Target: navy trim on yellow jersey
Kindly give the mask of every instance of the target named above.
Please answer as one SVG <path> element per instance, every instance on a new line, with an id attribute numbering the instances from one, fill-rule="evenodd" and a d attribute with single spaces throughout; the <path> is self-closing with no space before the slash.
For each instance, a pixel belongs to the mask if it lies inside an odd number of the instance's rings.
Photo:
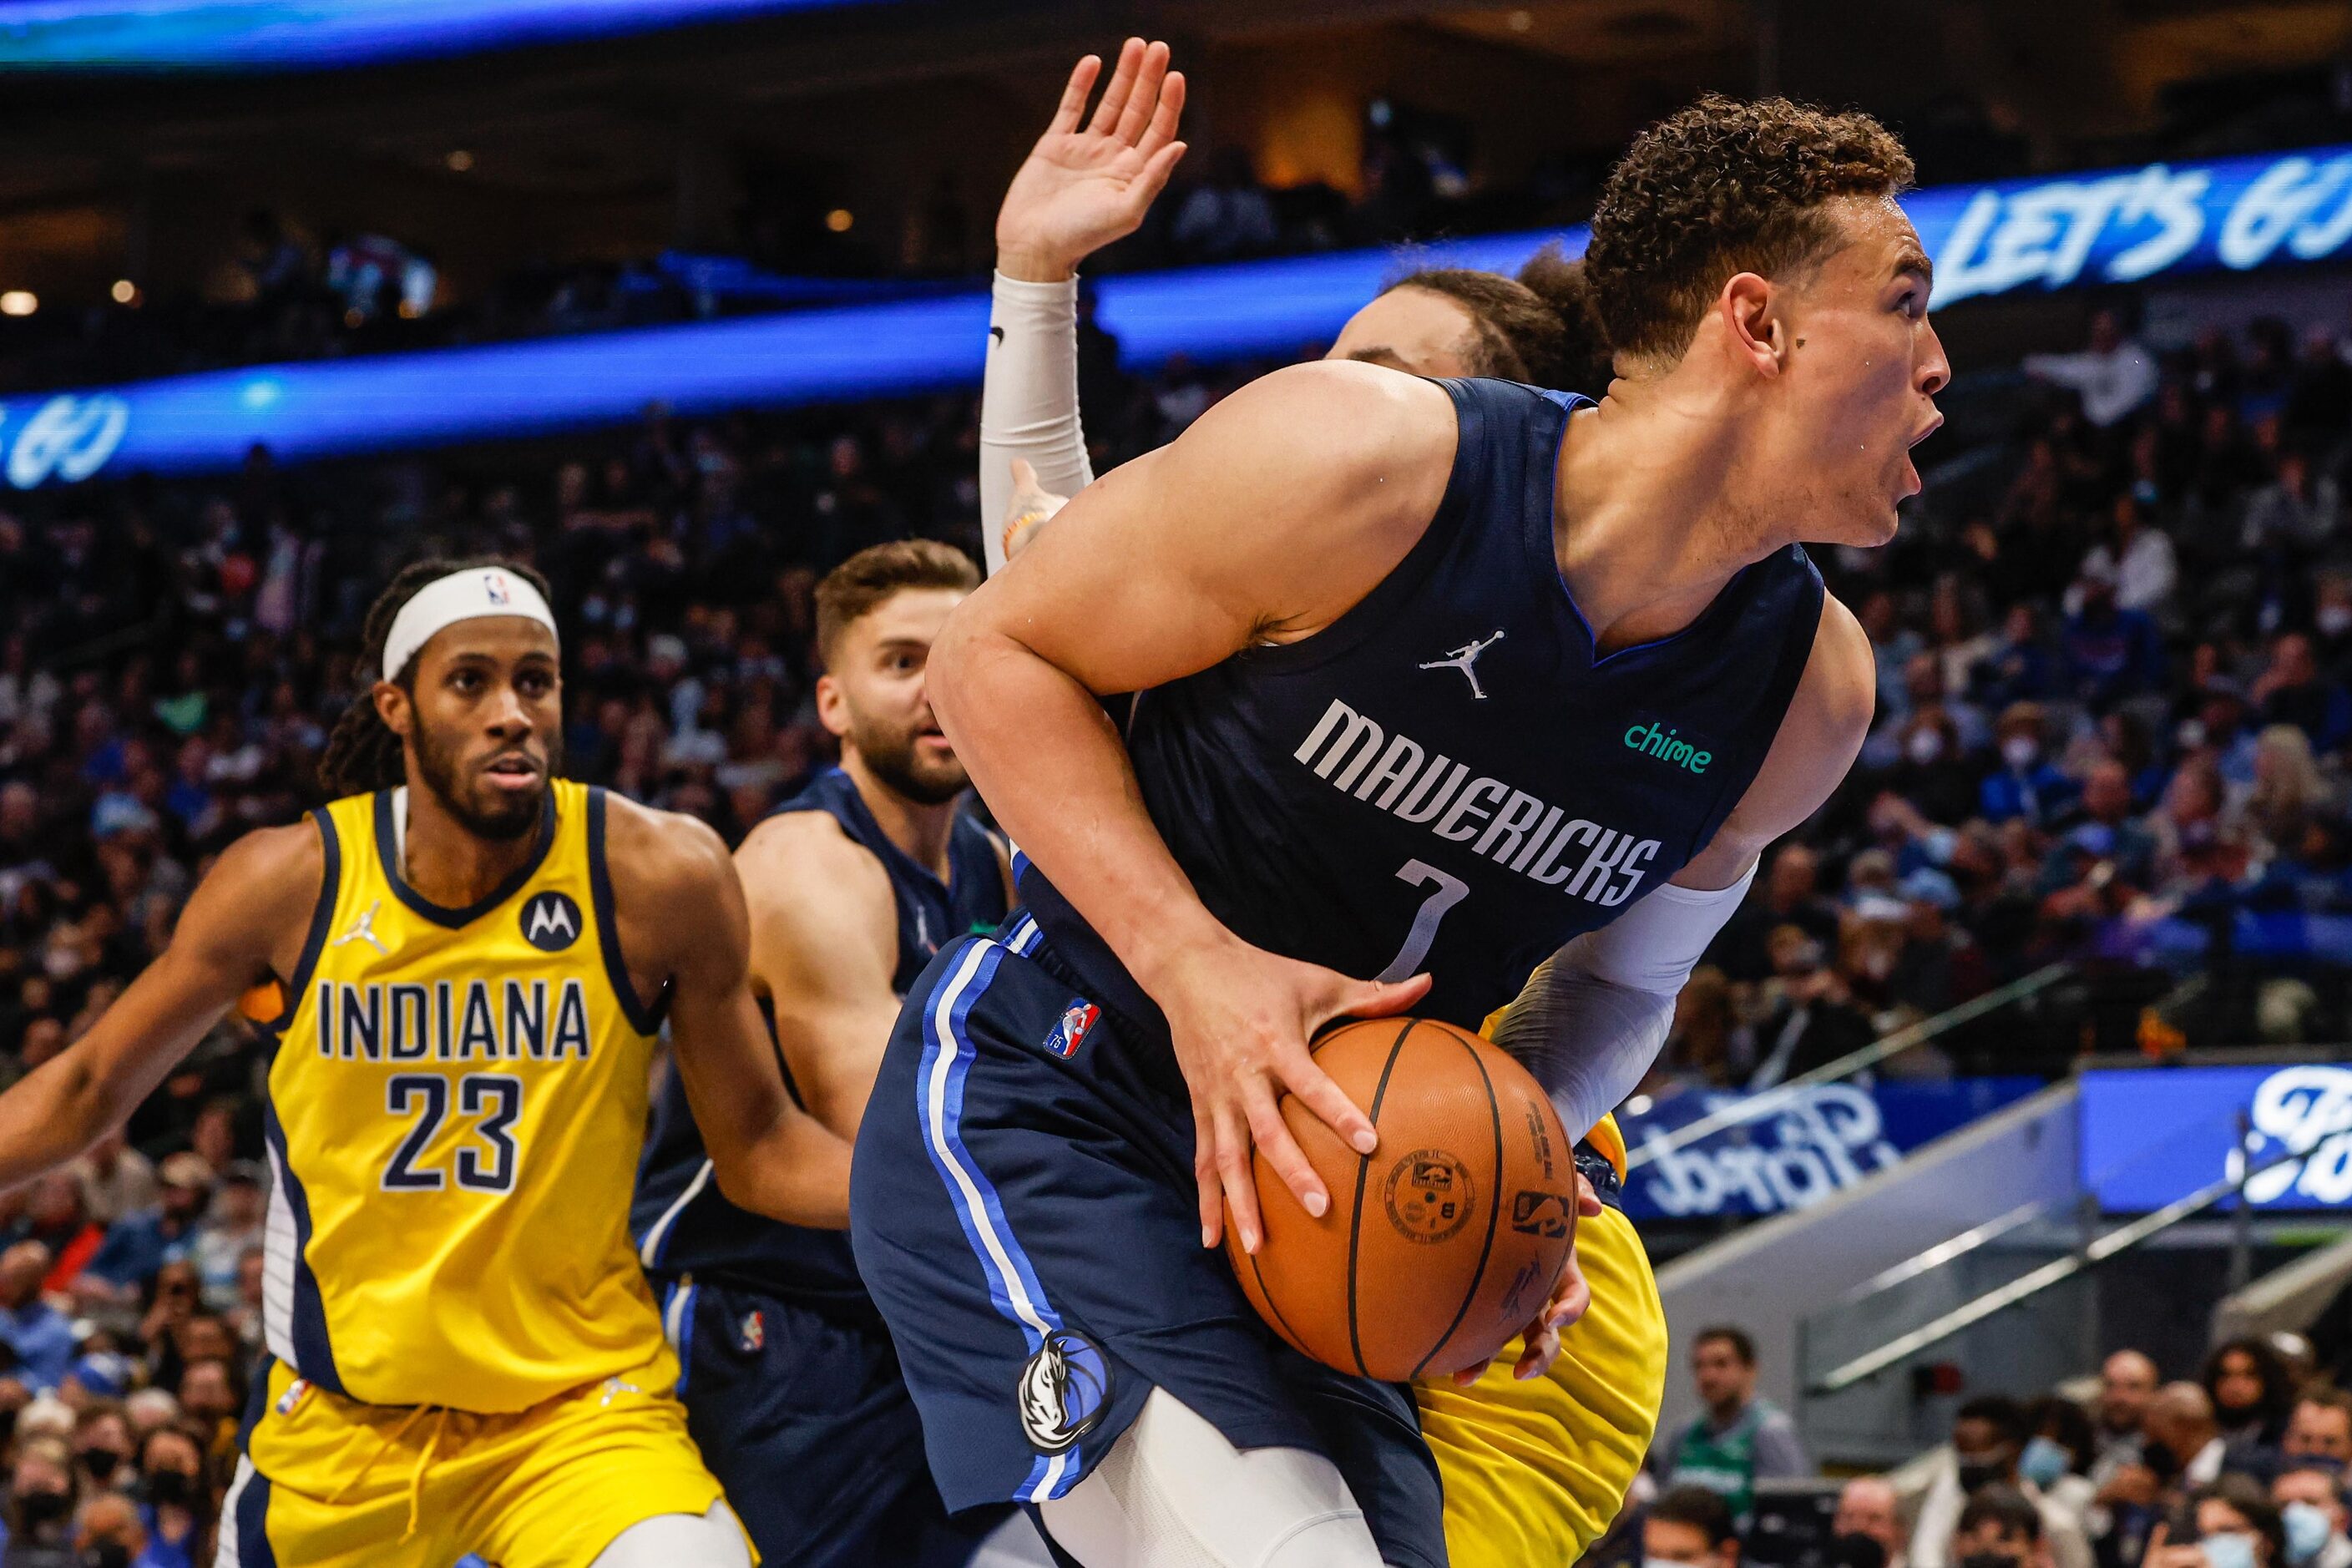
<path id="1" fill-rule="evenodd" d="M 285 1196 L 295 1225 L 290 1332 L 296 1371 L 311 1384 L 340 1394 L 345 1392 L 337 1369 L 327 1328 L 322 1293 L 306 1256 L 313 1227 L 306 1192 L 288 1156 L 286 1137 L 272 1098 L 266 1092 L 263 1098 L 264 1129 L 278 1179 L 284 1184 Z"/>
<path id="2" fill-rule="evenodd" d="M 640 999 L 623 956 L 618 936 L 613 889 L 605 852 L 605 789 L 592 785 L 587 793 L 588 861 L 593 912 L 609 984 L 626 1019 L 642 1036 L 656 1034 L 667 1007 L 668 993 L 667 986 L 650 1007 Z"/>
<path id="3" fill-rule="evenodd" d="M 286 1006 L 278 1017 L 257 1026 L 275 1039 L 289 1026 L 299 1007 L 329 933 L 340 889 L 341 854 L 339 835 L 328 809 L 320 806 L 309 814 L 320 831 L 324 858 L 321 885 L 304 944 L 292 974 L 285 982 Z"/>
<path id="4" fill-rule="evenodd" d="M 461 909 L 453 909 L 430 901 L 408 885 L 400 872 L 396 833 L 392 813 L 393 790 L 379 790 L 373 798 L 374 845 L 386 882 L 402 903 L 418 915 L 446 928 L 460 929 L 504 902 L 539 871 L 552 846 L 556 834 L 554 794 L 551 784 L 543 798 L 543 808 L 535 847 L 528 860 L 481 900 Z"/>

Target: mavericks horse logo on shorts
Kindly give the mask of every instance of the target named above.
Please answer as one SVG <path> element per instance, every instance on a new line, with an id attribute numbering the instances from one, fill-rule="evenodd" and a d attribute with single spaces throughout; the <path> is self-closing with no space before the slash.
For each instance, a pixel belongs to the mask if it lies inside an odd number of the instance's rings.
<path id="1" fill-rule="evenodd" d="M 1024 1431 L 1034 1447 L 1048 1456 L 1067 1450 L 1099 1423 L 1109 1403 L 1110 1370 L 1101 1350 L 1085 1336 L 1067 1330 L 1050 1330 L 1024 1367 L 1020 1380 L 1018 1403 Z"/>
<path id="2" fill-rule="evenodd" d="M 1075 1056 L 1086 1036 L 1100 1016 L 1100 1010 L 1097 1005 L 1076 998 L 1065 1011 L 1045 1043 L 1046 1049 L 1066 1060 Z"/>

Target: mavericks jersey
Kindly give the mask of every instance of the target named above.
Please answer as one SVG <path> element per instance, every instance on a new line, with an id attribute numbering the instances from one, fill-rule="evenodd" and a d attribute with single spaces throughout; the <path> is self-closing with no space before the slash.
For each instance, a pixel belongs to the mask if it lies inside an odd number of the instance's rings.
<path id="1" fill-rule="evenodd" d="M 1416 1012 L 1471 1028 L 1517 994 L 1534 966 L 1572 936 L 1606 923 L 1703 849 L 1759 769 L 1809 658 L 1822 606 L 1823 584 L 1801 548 L 1790 546 L 1741 570 L 1692 624 L 1672 637 L 1602 654 L 1557 567 L 1554 498 L 1557 458 L 1576 397 L 1495 380 L 1443 381 L 1457 412 L 1458 441 L 1448 488 L 1430 527 L 1393 571 L 1328 627 L 1297 643 L 1255 647 L 1139 697 L 1125 736 L 1149 816 L 1210 911 L 1247 942 L 1351 975 L 1397 980 L 1427 970 L 1434 985 Z M 1054 946 L 1099 1001 L 1155 1022 L 1160 1015 L 1103 942 L 1034 866 L 1026 868 L 1021 891 Z"/>
<path id="2" fill-rule="evenodd" d="M 407 885 L 398 871 L 394 791 L 341 799 L 312 814 L 326 846 L 323 886 L 268 1071 L 266 1134 L 274 1179 L 266 1228 L 265 1321 L 268 1349 L 310 1383 L 356 1400 L 498 1414 L 520 1411 L 583 1384 L 639 1371 L 667 1357 L 655 1305 L 628 1246 L 629 1179 L 646 1129 L 647 1076 L 659 1016 L 637 999 L 617 948 L 602 790 L 555 781 L 531 861 L 481 901 L 462 910 L 433 904 Z"/>
<path id="3" fill-rule="evenodd" d="M 690 1274 L 698 1281 L 741 1286 L 775 1298 L 868 1316 L 874 1308 L 856 1273 L 847 1233 L 795 1226 L 740 1209 L 718 1192 L 709 1162 L 681 1084 L 674 1071 L 663 1089 L 639 1178 L 633 1224 L 643 1266 L 667 1279 Z M 836 766 L 817 776 L 802 793 L 780 805 L 774 815 L 822 811 L 881 863 L 893 891 L 898 928 L 893 989 L 902 996 L 940 946 L 958 935 L 995 927 L 1008 913 L 1002 864 L 989 833 L 966 813 L 958 813 L 949 843 L 950 879 L 945 883 L 898 848 L 881 829 L 847 773 Z"/>

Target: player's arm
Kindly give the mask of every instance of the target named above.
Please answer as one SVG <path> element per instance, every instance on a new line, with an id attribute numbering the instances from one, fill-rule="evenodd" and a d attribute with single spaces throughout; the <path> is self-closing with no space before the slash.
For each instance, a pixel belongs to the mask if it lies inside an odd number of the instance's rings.
<path id="1" fill-rule="evenodd" d="M 1109 945 L 1166 1014 L 1194 1105 L 1204 1242 L 1222 1234 L 1221 1190 L 1248 1246 L 1261 1235 L 1247 1162 L 1252 1136 L 1309 1212 L 1324 1212 L 1328 1197 L 1275 1110 L 1286 1087 L 1359 1149 L 1377 1142 L 1369 1121 L 1310 1060 L 1306 1039 L 1330 1016 L 1398 1010 L 1420 996 L 1426 983 L 1378 986 L 1248 947 L 1209 914 L 1147 816 L 1129 760 L 1097 697 L 1161 686 L 1261 642 L 1295 640 L 1327 626 L 1391 572 L 1425 530 L 1445 491 L 1456 437 L 1451 399 L 1436 385 L 1364 365 L 1318 363 L 1284 369 L 1226 397 L 1174 442 L 1096 481 L 1010 567 L 966 599 L 947 623 L 929 664 L 929 694 L 944 729 L 1003 826 Z"/>
<path id="2" fill-rule="evenodd" d="M 779 1044 L 809 1113 L 845 1140 L 853 1142 L 900 1005 L 892 985 L 898 943 L 895 901 L 887 874 L 874 856 L 852 841 L 827 813 L 799 812 L 770 818 L 753 830 L 734 856 L 749 911 L 751 974 L 754 991 L 771 1000 Z"/>
<path id="3" fill-rule="evenodd" d="M 1011 182 L 997 219 L 998 253 L 981 414 L 980 489 L 986 562 L 990 573 L 1000 569 L 1023 535 L 1092 479 L 1076 397 L 1076 267 L 1085 258 L 1135 231 L 1186 149 L 1174 136 L 1184 97 L 1184 77 L 1169 69 L 1168 46 L 1132 37 L 1126 42 L 1099 104 L 1089 120 L 1085 107 L 1103 64 L 1091 54 L 1075 66 L 1053 120 Z"/>
<path id="4" fill-rule="evenodd" d="M 1874 702 L 1874 668 L 1868 639 L 1853 615 L 1833 596 L 1826 598 L 1805 670 L 1760 771 L 1709 843 L 1666 884 L 1652 890 L 1610 925 L 1576 938 L 1539 967 L 1496 1030 L 1496 1038 L 1545 1084 L 1570 1132 L 1580 1136 L 1631 1092 L 1664 1043 L 1677 994 L 1713 938 L 1739 905 L 1763 848 L 1811 816 L 1845 777 L 1867 731 Z"/>
<path id="5" fill-rule="evenodd" d="M 75 1157 L 127 1118 L 245 994 L 298 954 L 320 893 L 325 855 L 315 826 L 306 823 L 250 833 L 232 846 L 193 893 L 166 947 L 78 1042 L 0 1095 L 0 1190 L 12 1189 Z"/>
<path id="6" fill-rule="evenodd" d="M 708 826 L 689 816 L 647 810 L 614 797 L 607 827 L 607 852 L 614 875 L 617 921 L 632 969 L 667 976 L 674 1059 L 722 1194 L 740 1206 L 792 1223 L 832 1228 L 847 1226 L 849 1145 L 793 1103 L 749 985 L 749 921 L 741 886 L 722 842 Z"/>

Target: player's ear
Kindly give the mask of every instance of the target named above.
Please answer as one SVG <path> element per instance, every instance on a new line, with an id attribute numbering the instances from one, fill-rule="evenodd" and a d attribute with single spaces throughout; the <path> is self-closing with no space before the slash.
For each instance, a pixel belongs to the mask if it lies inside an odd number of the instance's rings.
<path id="1" fill-rule="evenodd" d="M 414 702 L 409 693 L 394 682 L 379 680 L 371 690 L 370 698 L 383 723 L 397 736 L 404 740 L 409 738 L 414 722 Z"/>
<path id="2" fill-rule="evenodd" d="M 1724 322 L 1732 352 L 1761 376 L 1777 377 L 1784 363 L 1788 339 L 1775 290 L 1768 280 L 1752 272 L 1741 272 L 1727 280 L 1718 299 L 1717 310 Z"/>
<path id="3" fill-rule="evenodd" d="M 849 727 L 845 693 L 839 682 L 831 673 L 819 676 L 814 689 L 814 705 L 818 718 L 826 730 L 837 738 L 846 736 Z"/>

